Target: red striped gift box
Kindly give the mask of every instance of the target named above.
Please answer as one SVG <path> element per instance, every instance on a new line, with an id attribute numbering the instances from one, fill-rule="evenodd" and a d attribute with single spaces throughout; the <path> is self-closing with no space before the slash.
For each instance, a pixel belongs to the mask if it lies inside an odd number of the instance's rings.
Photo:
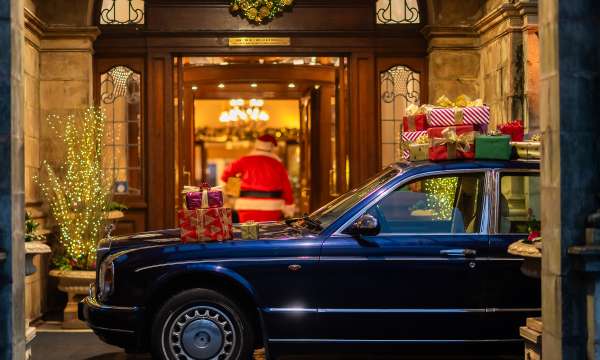
<path id="1" fill-rule="evenodd" d="M 427 118 L 429 126 L 434 127 L 444 127 L 463 124 L 468 125 L 481 125 L 488 124 L 490 119 L 490 109 L 486 106 L 472 106 L 474 107 L 454 108 L 434 108 L 428 113 Z"/>
<path id="2" fill-rule="evenodd" d="M 411 143 L 415 142 L 419 137 L 423 135 L 427 135 L 427 131 L 408 131 L 402 133 L 402 142 L 403 158 L 408 160 L 410 157 L 409 149 L 408 145 Z"/>

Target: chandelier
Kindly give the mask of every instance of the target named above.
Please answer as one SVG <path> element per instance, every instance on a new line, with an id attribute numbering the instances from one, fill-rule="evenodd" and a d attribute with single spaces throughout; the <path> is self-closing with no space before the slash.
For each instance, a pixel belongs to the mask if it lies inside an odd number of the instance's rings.
<path id="1" fill-rule="evenodd" d="M 244 99 L 231 99 L 229 102 L 230 109 L 224 111 L 220 114 L 219 121 L 224 124 L 233 123 L 262 122 L 267 122 L 270 118 L 269 114 L 261 108 L 264 106 L 264 100 L 260 99 L 250 99 L 247 104 Z"/>

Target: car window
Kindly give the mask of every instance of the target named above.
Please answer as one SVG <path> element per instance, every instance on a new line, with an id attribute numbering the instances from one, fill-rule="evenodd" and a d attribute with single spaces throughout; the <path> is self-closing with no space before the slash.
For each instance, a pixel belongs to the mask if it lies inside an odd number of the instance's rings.
<path id="1" fill-rule="evenodd" d="M 539 174 L 502 173 L 500 177 L 499 218 L 499 224 L 498 228 L 500 233 L 527 233 L 539 226 L 540 212 L 540 179 Z"/>
<path id="2" fill-rule="evenodd" d="M 382 233 L 478 233 L 480 229 L 484 174 L 464 174 L 452 176 L 441 176 L 422 178 L 399 187 L 367 211 L 379 219 Z"/>

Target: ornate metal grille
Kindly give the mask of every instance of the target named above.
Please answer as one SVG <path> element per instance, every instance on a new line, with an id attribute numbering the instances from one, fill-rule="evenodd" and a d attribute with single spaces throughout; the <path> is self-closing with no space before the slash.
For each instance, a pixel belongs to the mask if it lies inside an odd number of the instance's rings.
<path id="1" fill-rule="evenodd" d="M 114 192 L 120 194 L 140 195 L 142 186 L 141 149 L 141 75 L 124 66 L 116 66 L 101 75 L 101 106 L 107 116 L 105 146 L 103 160 L 104 167 L 114 180 Z"/>
<path id="2" fill-rule="evenodd" d="M 408 66 L 395 66 L 380 74 L 380 97 L 382 152 L 382 165 L 386 166 L 391 163 L 402 159 L 401 137 L 402 133 L 402 122 L 406 107 L 411 104 L 420 105 L 420 74 L 411 70 Z"/>
<path id="3" fill-rule="evenodd" d="M 103 0 L 100 15 L 100 24 L 105 25 L 114 25 L 137 24 L 144 24 L 144 0 Z"/>
<path id="4" fill-rule="evenodd" d="M 419 7 L 418 0 L 377 0 L 376 5 L 376 20 L 377 24 L 413 24 L 420 23 Z"/>

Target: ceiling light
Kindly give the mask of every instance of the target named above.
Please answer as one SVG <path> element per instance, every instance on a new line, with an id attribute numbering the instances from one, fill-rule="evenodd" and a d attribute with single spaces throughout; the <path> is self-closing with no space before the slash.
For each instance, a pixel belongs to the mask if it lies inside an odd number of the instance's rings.
<path id="1" fill-rule="evenodd" d="M 314 84 L 314 89 L 318 90 L 319 88 L 320 90 L 320 85 L 316 84 L 315 86 Z"/>
<path id="2" fill-rule="evenodd" d="M 198 86 L 194 85 L 193 84 L 191 88 L 193 92 L 194 91 L 198 90 Z"/>
<path id="3" fill-rule="evenodd" d="M 253 83 L 249 85 L 253 88 L 257 88 L 258 86 L 258 84 L 257 83 Z"/>
<path id="4" fill-rule="evenodd" d="M 297 86 L 293 83 L 289 83 L 288 86 L 288 88 L 294 88 Z"/>
<path id="5" fill-rule="evenodd" d="M 225 88 L 225 84 L 223 83 L 219 83 L 218 86 L 218 88 L 222 88 L 221 89 Z"/>

